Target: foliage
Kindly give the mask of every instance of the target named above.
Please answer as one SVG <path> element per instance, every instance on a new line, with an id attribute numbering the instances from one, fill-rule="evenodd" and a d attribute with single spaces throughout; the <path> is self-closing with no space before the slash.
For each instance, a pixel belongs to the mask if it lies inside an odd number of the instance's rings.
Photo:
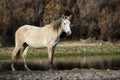
<path id="1" fill-rule="evenodd" d="M 25 1 L 17 0 L 0 0 L 0 43 L 3 45 L 12 45 L 14 42 L 14 36 L 16 29 L 19 29 L 17 28 L 25 24 L 31 24 L 31 25 L 35 24 L 38 18 L 37 18 L 40 13 L 38 14 L 39 9 L 41 9 L 40 5 L 42 1 L 43 0 L 38 1 L 40 0 L 34 0 L 36 1 L 30 0 L 23 0 Z"/>

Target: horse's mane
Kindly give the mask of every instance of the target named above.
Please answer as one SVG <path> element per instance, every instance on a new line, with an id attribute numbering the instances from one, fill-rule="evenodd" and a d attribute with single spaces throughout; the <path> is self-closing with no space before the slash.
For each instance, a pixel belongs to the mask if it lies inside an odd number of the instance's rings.
<path id="1" fill-rule="evenodd" d="M 51 23 L 53 26 L 53 30 L 56 31 L 57 31 L 61 28 L 62 18 L 60 18 L 56 20 Z"/>

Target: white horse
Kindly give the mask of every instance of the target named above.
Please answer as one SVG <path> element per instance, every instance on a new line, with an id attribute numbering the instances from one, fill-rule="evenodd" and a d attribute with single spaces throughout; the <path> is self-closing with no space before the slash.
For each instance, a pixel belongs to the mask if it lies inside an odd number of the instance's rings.
<path id="1" fill-rule="evenodd" d="M 21 46 L 22 47 L 24 47 L 24 50 L 22 56 L 24 62 L 24 66 L 26 70 L 30 71 L 30 70 L 27 65 L 26 60 L 25 60 L 27 52 L 28 52 L 28 48 L 31 47 L 38 48 L 47 47 L 48 51 L 48 57 L 50 62 L 50 66 L 48 67 L 52 68 L 53 62 L 54 51 L 57 44 L 59 42 L 61 33 L 64 32 L 68 35 L 71 35 L 70 23 L 71 15 L 69 16 L 65 16 L 63 15 L 62 17 L 55 21 L 54 21 L 50 24 L 46 25 L 43 27 L 39 27 L 28 25 L 21 26 L 16 32 L 15 35 L 15 47 L 12 53 L 12 62 L 11 67 L 13 71 L 15 71 L 14 64 L 15 60 L 19 57 L 20 53 Z"/>

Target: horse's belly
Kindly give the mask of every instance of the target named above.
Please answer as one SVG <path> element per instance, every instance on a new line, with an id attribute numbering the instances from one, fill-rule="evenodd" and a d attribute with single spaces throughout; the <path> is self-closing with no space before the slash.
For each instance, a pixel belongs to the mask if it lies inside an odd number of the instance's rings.
<path id="1" fill-rule="evenodd" d="M 34 42 L 30 41 L 26 41 L 26 42 L 30 47 L 39 48 L 46 47 L 46 45 L 45 41 L 36 41 Z"/>

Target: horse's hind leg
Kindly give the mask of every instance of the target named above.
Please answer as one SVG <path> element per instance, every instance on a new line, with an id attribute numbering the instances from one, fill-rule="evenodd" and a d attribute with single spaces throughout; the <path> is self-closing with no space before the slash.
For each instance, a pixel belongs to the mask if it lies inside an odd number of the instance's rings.
<path id="1" fill-rule="evenodd" d="M 15 58 L 20 49 L 20 47 L 15 47 L 15 48 L 12 53 L 12 64 L 11 65 L 12 71 L 16 71 L 15 70 L 14 66 Z"/>
<path id="2" fill-rule="evenodd" d="M 23 60 L 25 69 L 28 71 L 32 71 L 28 68 L 26 61 L 25 57 L 26 59 L 26 55 L 28 51 L 29 46 L 28 46 L 26 47 L 25 48 L 25 49 L 22 55 Z"/>

